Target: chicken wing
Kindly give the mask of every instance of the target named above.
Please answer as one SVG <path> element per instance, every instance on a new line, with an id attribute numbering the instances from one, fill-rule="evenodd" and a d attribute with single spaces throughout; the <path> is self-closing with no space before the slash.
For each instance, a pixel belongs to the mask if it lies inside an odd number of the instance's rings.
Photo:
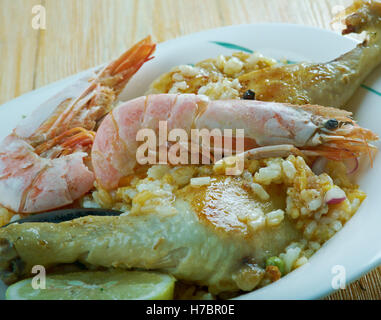
<path id="1" fill-rule="evenodd" d="M 375 1 L 359 0 L 345 11 L 346 17 L 345 22 L 346 28 L 342 34 L 366 31 L 368 35 L 368 39 L 346 54 L 328 63 L 303 63 L 281 66 L 275 66 L 248 73 L 239 77 L 243 92 L 249 89 L 254 91 L 258 100 L 282 102 L 296 104 L 316 104 L 328 106 L 342 107 L 360 86 L 363 81 L 381 62 L 381 3 Z"/>

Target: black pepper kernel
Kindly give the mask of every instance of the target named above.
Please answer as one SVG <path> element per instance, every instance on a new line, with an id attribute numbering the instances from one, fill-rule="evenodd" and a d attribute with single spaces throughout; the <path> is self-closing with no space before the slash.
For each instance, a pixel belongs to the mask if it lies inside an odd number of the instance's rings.
<path id="1" fill-rule="evenodd" d="M 339 122 L 335 119 L 331 119 L 327 121 L 326 121 L 324 125 L 325 128 L 331 130 L 337 129 L 339 126 Z"/>
<path id="2" fill-rule="evenodd" d="M 249 90 L 246 91 L 243 95 L 243 99 L 246 100 L 255 100 L 255 92 L 249 89 Z"/>

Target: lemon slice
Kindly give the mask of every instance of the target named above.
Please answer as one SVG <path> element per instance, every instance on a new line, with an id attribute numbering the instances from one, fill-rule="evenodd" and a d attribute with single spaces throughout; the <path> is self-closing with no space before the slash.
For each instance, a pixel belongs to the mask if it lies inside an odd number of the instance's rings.
<path id="1" fill-rule="evenodd" d="M 155 272 L 131 271 L 98 271 L 92 272 L 88 272 L 79 272 L 56 275 L 47 275 L 45 285 L 46 289 L 34 289 L 32 286 L 32 279 L 26 279 L 12 285 L 7 289 L 6 296 L 7 300 L 133 300 L 169 300 L 173 298 L 175 279 L 171 276 Z"/>

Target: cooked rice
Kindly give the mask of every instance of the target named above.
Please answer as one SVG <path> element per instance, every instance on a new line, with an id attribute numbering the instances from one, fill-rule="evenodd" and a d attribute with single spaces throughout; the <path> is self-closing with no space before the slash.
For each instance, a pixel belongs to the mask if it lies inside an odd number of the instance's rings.
<path id="1" fill-rule="evenodd" d="M 208 59 L 194 65 L 181 65 L 173 68 L 170 72 L 163 75 L 151 84 L 147 94 L 164 93 L 194 93 L 206 95 L 213 99 L 236 99 L 241 97 L 242 93 L 242 86 L 237 78 L 241 75 L 277 64 L 276 60 L 267 58 L 257 52 L 252 54 L 239 52 L 229 56 L 220 55 L 215 59 Z"/>

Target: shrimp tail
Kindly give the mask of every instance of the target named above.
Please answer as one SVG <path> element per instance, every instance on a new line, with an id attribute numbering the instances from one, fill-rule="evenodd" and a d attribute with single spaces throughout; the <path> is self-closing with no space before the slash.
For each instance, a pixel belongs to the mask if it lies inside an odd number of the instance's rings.
<path id="1" fill-rule="evenodd" d="M 89 115 L 87 120 L 80 125 L 88 130 L 93 130 L 100 119 L 111 110 L 112 105 L 127 83 L 131 78 L 141 67 L 146 62 L 153 58 L 151 56 L 155 50 L 156 46 L 152 41 L 150 36 L 148 36 L 105 67 L 100 71 L 96 77 L 84 91 L 66 107 L 64 111 L 57 116 L 50 119 L 37 130 L 34 136 L 43 136 L 48 138 L 52 138 L 73 127 L 77 126 L 77 118 L 82 118 L 81 115 Z"/>
<path id="2" fill-rule="evenodd" d="M 102 83 L 110 86 L 109 80 L 110 82 L 111 80 L 114 91 L 118 94 L 122 91 L 124 87 L 129 80 L 141 67 L 145 63 L 153 58 L 152 54 L 154 53 L 156 46 L 152 41 L 150 35 L 136 44 L 130 49 L 123 54 L 117 59 L 109 65 L 101 72 L 99 76 L 102 80 Z M 119 77 L 115 77 L 116 74 Z"/>

